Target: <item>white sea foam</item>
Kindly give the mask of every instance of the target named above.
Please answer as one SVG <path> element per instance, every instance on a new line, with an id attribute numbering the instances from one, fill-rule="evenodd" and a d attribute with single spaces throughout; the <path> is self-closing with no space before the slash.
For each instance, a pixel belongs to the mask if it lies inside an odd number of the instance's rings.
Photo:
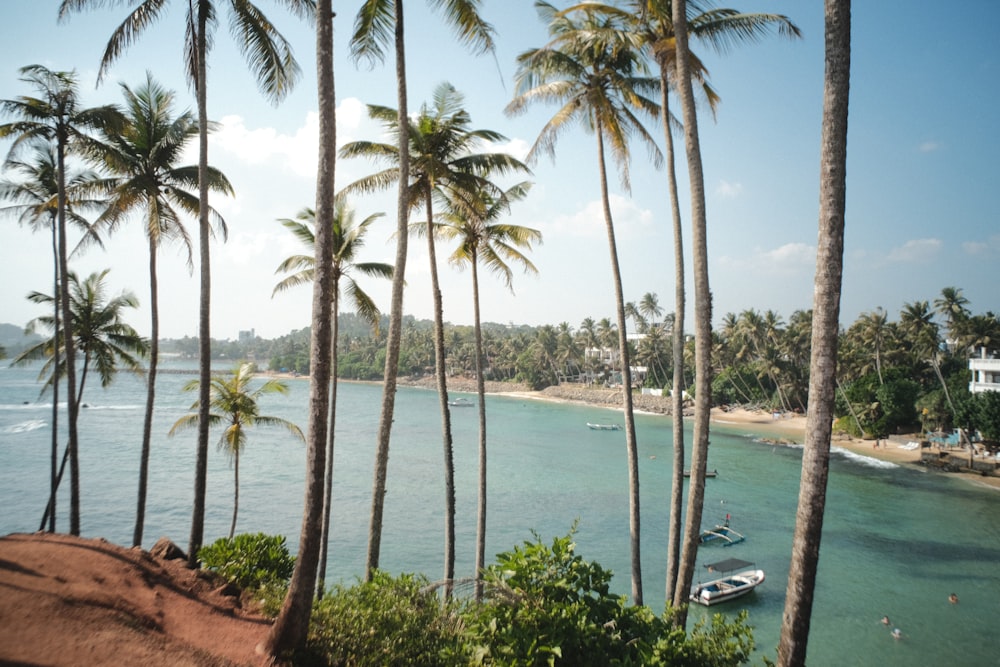
<path id="1" fill-rule="evenodd" d="M 24 433 L 36 430 L 47 426 L 47 421 L 38 419 L 40 420 L 31 420 L 10 426 L 5 429 L 5 433 Z"/>
<path id="2" fill-rule="evenodd" d="M 52 406 L 51 403 L 24 402 L 16 404 L 11 403 L 5 404 L 0 404 L 0 411 L 30 410 L 47 409 L 51 410 Z M 60 403 L 60 406 L 64 406 L 65 404 Z"/>
<path id="3" fill-rule="evenodd" d="M 881 469 L 892 469 L 901 467 L 898 464 L 855 453 L 855 452 L 839 447 L 833 446 L 830 452 L 838 454 L 849 460 L 856 462 L 869 467 Z"/>
<path id="4" fill-rule="evenodd" d="M 144 406 L 138 405 L 131 405 L 127 404 L 119 405 L 96 405 L 84 403 L 85 404 L 81 404 L 81 408 L 93 411 L 104 410 L 137 410 L 142 408 Z"/>

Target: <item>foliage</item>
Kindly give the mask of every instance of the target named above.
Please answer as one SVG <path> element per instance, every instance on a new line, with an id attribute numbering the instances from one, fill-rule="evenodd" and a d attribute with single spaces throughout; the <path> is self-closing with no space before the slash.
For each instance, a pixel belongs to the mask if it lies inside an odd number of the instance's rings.
<path id="1" fill-rule="evenodd" d="M 718 616 L 707 630 L 700 626 L 688 637 L 682 629 L 673 629 L 669 616 L 656 617 L 648 607 L 626 605 L 626 597 L 610 594 L 611 572 L 576 555 L 572 532 L 545 545 L 538 538 L 497 556 L 497 562 L 486 570 L 487 603 L 470 609 L 467 618 L 469 636 L 474 648 L 475 664 L 520 666 L 565 664 L 582 667 L 616 665 L 738 665 L 747 659 L 754 644 L 744 617 L 729 625 Z"/>
<path id="2" fill-rule="evenodd" d="M 978 430 L 982 436 L 983 440 L 994 443 L 1000 442 L 1000 392 L 988 391 L 973 394 L 969 392 L 956 406 L 956 423 L 964 428 L 974 431 Z"/>
<path id="3" fill-rule="evenodd" d="M 845 387 L 844 392 L 837 394 L 836 405 L 836 412 L 840 417 L 851 413 L 846 401 L 850 401 L 853 411 L 857 416 L 865 433 L 874 436 L 882 436 L 895 431 L 900 427 L 909 426 L 917 422 L 916 404 L 919 393 L 919 385 L 903 375 L 901 368 L 883 372 L 885 382 L 880 382 L 878 373 L 869 373 Z M 859 435 L 855 424 L 849 428 L 852 434 Z"/>
<path id="4" fill-rule="evenodd" d="M 314 606 L 305 664 L 360 667 L 411 666 L 442 667 L 467 664 L 467 658 L 461 655 L 460 622 L 453 606 L 441 602 L 422 576 L 405 574 L 395 577 L 377 570 L 370 580 L 350 587 L 338 585 L 327 592 Z"/>
<path id="5" fill-rule="evenodd" d="M 222 538 L 199 550 L 198 556 L 203 568 L 218 573 L 231 582 L 245 589 L 261 589 L 269 586 L 285 584 L 291 577 L 294 565 L 294 558 L 287 549 L 284 535 L 240 534 L 232 538 Z"/>

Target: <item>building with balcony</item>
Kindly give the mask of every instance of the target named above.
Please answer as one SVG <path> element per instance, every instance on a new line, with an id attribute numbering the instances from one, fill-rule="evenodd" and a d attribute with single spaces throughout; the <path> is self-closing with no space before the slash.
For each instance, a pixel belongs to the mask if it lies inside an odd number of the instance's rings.
<path id="1" fill-rule="evenodd" d="M 969 360 L 969 367 L 972 377 L 969 386 L 970 392 L 975 393 L 987 391 L 1000 391 L 1000 360 L 992 354 L 988 355 L 985 346 L 980 351 L 980 356 Z"/>

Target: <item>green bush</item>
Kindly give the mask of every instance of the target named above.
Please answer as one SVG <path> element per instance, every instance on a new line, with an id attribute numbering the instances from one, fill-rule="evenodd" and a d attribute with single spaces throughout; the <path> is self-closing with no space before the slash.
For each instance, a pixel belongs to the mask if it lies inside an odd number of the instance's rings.
<path id="1" fill-rule="evenodd" d="M 576 555 L 571 533 L 556 539 L 547 547 L 538 538 L 497 556 L 497 562 L 486 570 L 488 601 L 478 607 L 470 606 L 466 617 L 474 664 L 495 666 L 524 667 L 566 665 L 577 667 L 639 666 L 691 666 L 730 667 L 746 662 L 753 648 L 752 632 L 742 618 L 729 625 L 719 616 L 707 630 L 700 625 L 691 635 L 672 627 L 669 617 L 658 617 L 646 606 L 627 606 L 625 596 L 612 595 L 608 589 L 613 573 Z"/>
<path id="2" fill-rule="evenodd" d="M 222 538 L 203 548 L 197 553 L 203 568 L 218 573 L 229 581 L 245 589 L 261 589 L 266 587 L 283 586 L 291 578 L 294 567 L 294 559 L 287 549 L 284 536 L 277 535 L 271 536 L 260 533 L 255 534 L 240 534 L 231 539 Z"/>
<path id="3" fill-rule="evenodd" d="M 402 575 L 395 577 L 377 571 L 370 581 L 347 587 L 338 585 L 326 593 L 314 606 L 308 644 L 308 654 L 296 663 L 329 665 L 335 667 L 385 667 L 389 666 L 438 667 L 468 664 L 468 658 L 462 655 L 464 645 L 460 632 L 461 624 L 454 605 L 445 603 L 428 587 L 426 579 L 415 575 Z"/>

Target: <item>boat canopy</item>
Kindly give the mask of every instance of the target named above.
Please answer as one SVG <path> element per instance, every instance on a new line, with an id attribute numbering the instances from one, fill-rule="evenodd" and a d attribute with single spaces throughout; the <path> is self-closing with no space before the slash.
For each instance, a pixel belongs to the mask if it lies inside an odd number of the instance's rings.
<path id="1" fill-rule="evenodd" d="M 710 571 L 728 572 L 753 567 L 754 563 L 734 558 L 730 558 L 718 562 L 706 564 L 705 567 Z"/>

